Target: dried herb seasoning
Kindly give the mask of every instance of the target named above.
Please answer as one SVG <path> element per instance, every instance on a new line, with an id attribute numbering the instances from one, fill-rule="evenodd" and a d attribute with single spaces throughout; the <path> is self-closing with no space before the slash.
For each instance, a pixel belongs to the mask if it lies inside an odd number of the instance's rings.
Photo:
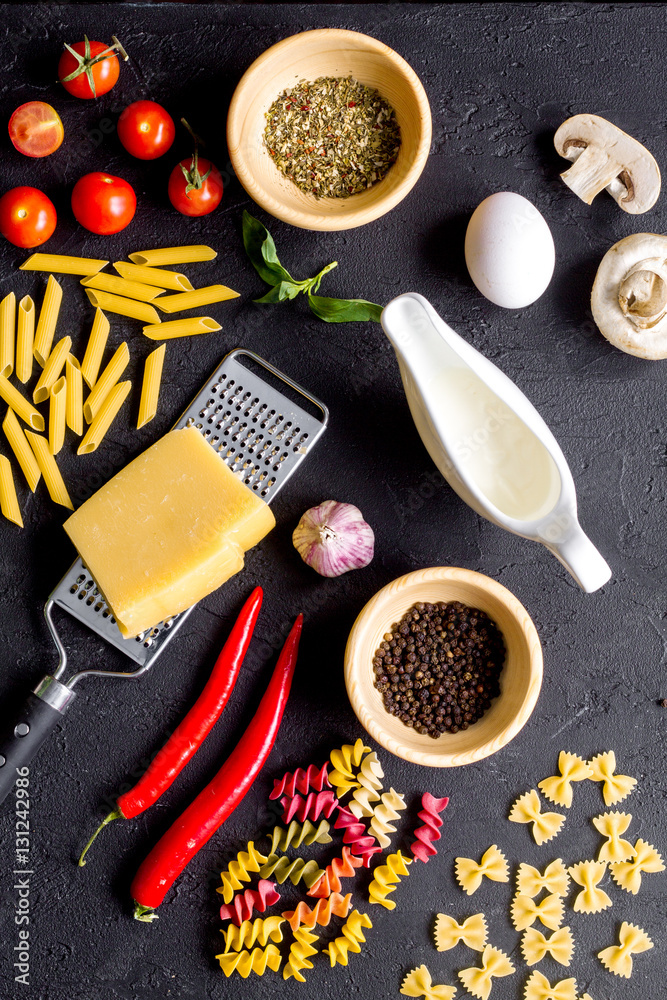
<path id="1" fill-rule="evenodd" d="M 378 91 L 362 84 L 352 78 L 321 77 L 311 83 L 303 82 L 282 92 L 266 113 L 265 144 L 278 169 L 303 191 L 319 197 L 347 197 L 365 190 L 384 177 L 397 158 L 401 142 L 400 129 L 393 109 Z"/>

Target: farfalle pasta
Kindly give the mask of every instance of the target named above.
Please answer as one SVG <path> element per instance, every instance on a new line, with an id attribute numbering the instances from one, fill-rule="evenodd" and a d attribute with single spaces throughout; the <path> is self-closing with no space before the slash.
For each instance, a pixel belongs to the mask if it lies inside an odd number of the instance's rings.
<path id="1" fill-rule="evenodd" d="M 268 797 L 273 800 L 286 796 L 292 799 L 297 793 L 305 795 L 312 791 L 318 792 L 332 787 L 328 778 L 328 762 L 325 762 L 319 769 L 314 765 L 309 765 L 306 769 L 298 768 L 293 772 L 288 772 L 280 779 L 274 779 L 274 788 Z"/>
<path id="2" fill-rule="evenodd" d="M 365 867 L 369 866 L 372 856 L 382 850 L 382 849 L 373 836 L 368 833 L 364 824 L 345 807 L 341 806 L 338 811 L 338 815 L 333 828 L 344 830 L 343 843 L 349 846 L 352 853 L 361 858 Z"/>
<path id="3" fill-rule="evenodd" d="M 559 831 L 565 819 L 562 814 L 550 812 L 542 813 L 539 796 L 536 790 L 532 789 L 519 797 L 512 806 L 508 817 L 511 822 L 523 824 L 531 824 L 533 838 L 538 845 L 546 843 L 555 837 Z"/>
<path id="4" fill-rule="evenodd" d="M 321 879 L 324 873 L 315 860 L 306 861 L 300 858 L 291 859 L 283 855 L 271 855 L 260 870 L 260 876 L 264 879 L 274 878 L 280 884 L 284 883 L 288 878 L 294 886 L 302 880 L 309 888 Z"/>
<path id="5" fill-rule="evenodd" d="M 247 978 L 251 972 L 262 976 L 268 968 L 275 972 L 279 970 L 281 963 L 281 953 L 275 944 L 269 944 L 266 949 L 256 948 L 251 952 L 246 950 L 238 952 L 232 952 L 221 954 L 216 956 L 224 973 L 228 978 L 235 971 L 243 978 Z"/>
<path id="6" fill-rule="evenodd" d="M 571 930 L 568 926 L 561 927 L 553 932 L 549 938 L 536 928 L 531 926 L 526 929 L 521 939 L 521 948 L 524 959 L 529 967 L 542 961 L 546 956 L 550 956 L 556 962 L 566 967 L 570 966 L 574 948 L 574 941 Z"/>
<path id="7" fill-rule="evenodd" d="M 556 804 L 568 808 L 572 805 L 573 792 L 571 783 L 582 781 L 591 777 L 593 772 L 589 764 L 580 757 L 566 751 L 560 751 L 558 763 L 560 775 L 547 778 L 538 783 L 538 787 L 546 797 Z"/>
<path id="8" fill-rule="evenodd" d="M 496 845 L 492 845 L 484 854 L 479 863 L 469 858 L 459 857 L 455 858 L 455 876 L 460 886 L 466 894 L 472 895 L 480 886 L 484 877 L 496 882 L 504 883 L 509 881 L 509 867 L 505 857 Z"/>
<path id="9" fill-rule="evenodd" d="M 563 920 L 564 908 L 562 898 L 555 894 L 547 896 L 537 904 L 534 899 L 526 895 L 518 894 L 513 899 L 511 905 L 511 920 L 516 930 L 521 931 L 532 925 L 538 918 L 542 924 L 552 930 L 559 928 Z"/>
<path id="10" fill-rule="evenodd" d="M 294 940 L 291 945 L 283 972 L 283 978 L 286 980 L 293 977 L 299 982 L 306 982 L 302 969 L 313 969 L 313 964 L 310 960 L 311 956 L 317 954 L 317 949 L 313 947 L 314 942 L 318 940 L 318 935 L 304 926 L 297 929 L 294 934 Z"/>
<path id="11" fill-rule="evenodd" d="M 422 797 L 422 807 L 417 816 L 423 823 L 414 832 L 415 839 L 410 846 L 410 851 L 416 859 L 426 862 L 437 853 L 437 849 L 432 845 L 441 838 L 440 827 L 444 824 L 440 815 L 447 806 L 449 801 L 448 797 L 437 798 L 427 791 Z"/>
<path id="12" fill-rule="evenodd" d="M 320 899 L 312 908 L 303 900 L 299 902 L 294 910 L 284 912 L 283 916 L 289 923 L 292 931 L 296 931 L 300 926 L 311 928 L 317 925 L 328 926 L 332 916 L 347 917 L 352 905 L 352 892 L 344 896 L 339 893 L 332 893 L 329 897 Z"/>
<path id="13" fill-rule="evenodd" d="M 252 917 L 254 911 L 263 913 L 280 899 L 280 893 L 273 882 L 265 880 L 260 880 L 256 890 L 248 889 L 234 898 L 232 902 L 223 905 L 220 910 L 220 916 L 222 920 L 229 919 L 238 926 Z"/>
<path id="14" fill-rule="evenodd" d="M 362 866 L 362 859 L 353 855 L 349 848 L 345 846 L 342 849 L 342 857 L 333 859 L 331 863 L 321 873 L 319 877 L 311 883 L 307 895 L 314 897 L 328 897 L 334 892 L 340 893 L 342 888 L 341 878 L 354 877 L 356 869 Z"/>
<path id="15" fill-rule="evenodd" d="M 282 819 L 283 823 L 288 824 L 295 818 L 303 824 L 307 819 L 315 821 L 322 817 L 329 819 L 338 805 L 338 801 L 332 790 L 325 790 L 319 793 L 311 792 L 305 797 L 298 794 L 291 798 L 286 796 L 282 798 L 280 803 L 283 809 Z"/>
<path id="16" fill-rule="evenodd" d="M 633 955 L 640 954 L 653 948 L 653 943 L 647 933 L 639 927 L 624 921 L 621 925 L 619 932 L 619 944 L 604 949 L 598 953 L 598 958 L 605 967 L 615 975 L 624 978 L 630 978 L 633 968 Z"/>
<path id="17" fill-rule="evenodd" d="M 634 846 L 632 858 L 628 861 L 610 864 L 609 869 L 612 877 L 619 887 L 636 896 L 641 885 L 642 873 L 657 873 L 665 870 L 665 866 L 660 855 L 656 849 L 639 837 Z"/>
<path id="18" fill-rule="evenodd" d="M 632 820 L 632 815 L 615 811 L 609 811 L 592 819 L 593 825 L 605 839 L 598 854 L 597 861 L 614 862 L 623 862 L 632 857 L 634 848 L 630 842 L 621 838 L 621 834 L 627 830 Z"/>
<path id="19" fill-rule="evenodd" d="M 462 943 L 473 950 L 482 951 L 487 943 L 487 926 L 484 914 L 480 913 L 471 916 L 459 923 L 451 916 L 440 913 L 436 917 L 434 935 L 436 949 L 441 952 L 450 950 L 460 943 Z"/>
<path id="20" fill-rule="evenodd" d="M 597 886 L 606 872 L 606 863 L 590 860 L 581 862 L 572 866 L 568 869 L 571 877 L 579 885 L 583 887 L 576 897 L 572 905 L 575 911 L 589 914 L 599 912 L 612 905 L 612 901 L 606 892 Z"/>
<path id="21" fill-rule="evenodd" d="M 552 984 L 543 974 L 536 970 L 532 973 L 527 982 L 524 993 L 524 1000 L 577 1000 L 576 980 L 571 978 Z"/>
<path id="22" fill-rule="evenodd" d="M 616 766 L 616 759 L 613 751 L 608 751 L 591 759 L 588 763 L 592 771 L 591 780 L 602 783 L 602 789 L 604 801 L 607 806 L 615 805 L 623 800 L 632 792 L 637 783 L 637 779 L 629 776 L 615 774 Z"/>
<path id="23" fill-rule="evenodd" d="M 545 867 L 543 874 L 536 868 L 524 863 L 520 863 L 517 874 L 517 889 L 518 893 L 532 898 L 536 896 L 543 890 L 559 896 L 566 896 L 569 890 L 569 876 L 562 859 L 556 859 Z"/>
<path id="24" fill-rule="evenodd" d="M 387 896 L 394 891 L 401 878 L 409 875 L 408 865 L 412 864 L 412 859 L 405 857 L 400 850 L 387 856 L 384 864 L 378 866 L 373 872 L 374 877 L 369 887 L 369 900 L 371 904 L 379 904 L 389 910 L 395 909 L 396 903 L 392 900 L 388 900 Z"/>
<path id="25" fill-rule="evenodd" d="M 244 949 L 251 949 L 256 944 L 264 948 L 269 942 L 279 943 L 283 940 L 282 924 L 286 921 L 283 916 L 273 915 L 265 918 L 257 918 L 253 921 L 244 921 L 240 926 L 230 925 L 223 933 L 225 937 L 225 952 L 238 951 Z"/>
<path id="26" fill-rule="evenodd" d="M 383 793 L 379 803 L 375 806 L 369 827 L 369 832 L 376 839 L 383 849 L 389 848 L 391 841 L 390 834 L 394 833 L 396 829 L 392 824 L 399 818 L 399 813 L 406 808 L 405 798 L 392 788 L 387 792 Z"/>
<path id="27" fill-rule="evenodd" d="M 409 997 L 416 998 L 423 997 L 427 1000 L 453 1000 L 456 993 L 456 987 L 444 985 L 433 985 L 431 974 L 424 964 L 410 971 L 404 979 L 400 989 L 400 993 Z"/>
<path id="28" fill-rule="evenodd" d="M 354 909 L 349 915 L 346 921 L 341 928 L 341 935 L 335 938 L 324 951 L 329 957 L 331 967 L 337 964 L 348 966 L 348 953 L 360 953 L 362 945 L 366 939 L 363 930 L 372 928 L 371 918 L 366 914 Z"/>
<path id="29" fill-rule="evenodd" d="M 362 740 L 358 739 L 352 746 L 348 744 L 332 751 L 330 755 L 330 760 L 332 768 L 328 775 L 330 784 L 336 789 L 338 797 L 342 797 L 348 792 L 359 787 L 359 783 L 356 777 L 356 771 L 360 766 L 363 756 L 370 751 L 370 747 L 365 746 Z"/>
<path id="30" fill-rule="evenodd" d="M 294 819 L 286 829 L 276 825 L 271 835 L 271 846 L 269 854 L 274 855 L 279 851 L 284 852 L 289 847 L 297 848 L 303 846 L 310 846 L 315 843 L 326 844 L 332 841 L 329 831 L 331 826 L 326 820 L 322 819 L 316 825 L 307 819 L 302 825 Z M 264 863 L 269 860 L 267 856 Z"/>
<path id="31" fill-rule="evenodd" d="M 373 803 L 379 800 L 382 787 L 382 781 L 384 773 L 376 753 L 372 751 L 364 757 L 356 774 L 358 785 L 354 790 L 348 804 L 349 811 L 358 819 L 372 816 L 374 809 Z"/>
<path id="32" fill-rule="evenodd" d="M 243 884 L 251 881 L 251 873 L 258 873 L 260 869 L 267 861 L 267 857 L 257 850 L 252 841 L 247 844 L 246 850 L 238 853 L 235 859 L 230 862 L 227 870 L 220 873 L 222 884 L 216 891 L 222 894 L 225 903 L 229 903 L 237 891 L 243 888 Z"/>
<path id="33" fill-rule="evenodd" d="M 500 950 L 490 945 L 486 945 L 481 957 L 481 968 L 473 967 L 462 970 L 458 973 L 459 978 L 467 991 L 480 1000 L 487 1000 L 491 992 L 493 978 L 505 977 L 515 973 L 515 968 L 509 957 Z"/>

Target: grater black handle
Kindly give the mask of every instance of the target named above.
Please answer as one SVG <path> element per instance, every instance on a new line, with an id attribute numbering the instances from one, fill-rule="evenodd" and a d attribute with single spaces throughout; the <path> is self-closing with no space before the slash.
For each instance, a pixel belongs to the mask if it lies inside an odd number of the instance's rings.
<path id="1" fill-rule="evenodd" d="M 17 768 L 24 768 L 30 763 L 48 737 L 62 720 L 64 711 L 74 696 L 74 692 L 49 675 L 43 679 L 34 691 L 29 694 L 22 707 L 11 722 L 4 722 L 0 727 L 0 804 L 11 791 L 17 778 Z"/>

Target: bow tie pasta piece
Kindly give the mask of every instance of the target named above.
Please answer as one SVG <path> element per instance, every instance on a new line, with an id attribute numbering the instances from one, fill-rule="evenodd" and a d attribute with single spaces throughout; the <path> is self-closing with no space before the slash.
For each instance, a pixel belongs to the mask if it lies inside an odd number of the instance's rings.
<path id="1" fill-rule="evenodd" d="M 456 993 L 456 987 L 443 985 L 434 985 L 429 970 L 424 964 L 410 971 L 405 978 L 400 989 L 400 993 L 412 998 L 423 997 L 427 1000 L 453 1000 Z"/>
<path id="2" fill-rule="evenodd" d="M 532 824 L 532 834 L 535 841 L 539 846 L 555 838 L 566 818 L 561 814 L 549 812 L 542 814 L 540 800 L 537 791 L 532 789 L 519 797 L 512 806 L 508 817 L 511 822 L 526 824 Z"/>
<path id="3" fill-rule="evenodd" d="M 538 905 L 531 897 L 520 894 L 514 897 L 511 906 L 511 919 L 516 930 L 521 931 L 532 925 L 538 918 L 542 924 L 552 930 L 559 928 L 563 920 L 564 906 L 561 898 L 554 894 L 547 896 Z"/>
<path id="4" fill-rule="evenodd" d="M 560 896 L 568 895 L 569 887 L 569 877 L 566 867 L 561 859 L 557 859 L 545 867 L 543 874 L 536 868 L 524 863 L 520 863 L 517 875 L 517 890 L 519 894 L 528 896 L 532 898 L 538 895 L 545 888 L 548 893 Z"/>
<path id="5" fill-rule="evenodd" d="M 345 745 L 338 749 L 334 749 L 330 755 L 330 760 L 333 770 L 329 772 L 328 777 L 329 783 L 334 787 L 339 798 L 343 796 L 348 792 L 359 787 L 359 783 L 356 777 L 356 771 L 359 767 L 365 753 L 369 753 L 371 748 L 364 745 L 362 740 L 358 739 L 354 745 Z"/>
<path id="6" fill-rule="evenodd" d="M 531 975 L 526 984 L 524 995 L 524 1000 L 577 1000 L 576 991 L 576 982 L 574 978 L 563 980 L 552 985 L 544 975 L 536 970 Z"/>
<path id="7" fill-rule="evenodd" d="M 483 855 L 480 864 L 469 858 L 459 857 L 455 859 L 455 876 L 460 886 L 466 894 L 471 895 L 478 889 L 484 876 L 495 882 L 509 882 L 509 867 L 505 857 L 496 845 L 492 845 Z"/>
<path id="8" fill-rule="evenodd" d="M 613 974 L 623 978 L 630 978 L 633 967 L 633 955 L 642 953 L 653 948 L 653 943 L 645 931 L 637 926 L 623 921 L 619 933 L 619 945 L 606 948 L 599 952 L 598 957 L 603 965 Z"/>
<path id="9" fill-rule="evenodd" d="M 638 780 L 629 776 L 615 774 L 616 764 L 615 754 L 612 750 L 598 755 L 592 759 L 588 763 L 592 771 L 591 780 L 603 783 L 602 789 L 604 801 L 607 806 L 615 805 L 627 797 L 633 790 Z"/>
<path id="10" fill-rule="evenodd" d="M 660 855 L 654 847 L 639 837 L 634 846 L 632 859 L 628 861 L 609 864 L 610 872 L 615 882 L 624 890 L 634 895 L 638 893 L 641 883 L 642 873 L 657 873 L 665 870 L 665 866 Z"/>
<path id="11" fill-rule="evenodd" d="M 574 949 L 574 941 L 571 930 L 567 925 L 554 931 L 548 939 L 541 931 L 533 927 L 526 929 L 522 937 L 521 948 L 524 959 L 528 967 L 542 961 L 547 954 L 558 963 L 566 967 L 570 965 Z"/>
<path id="12" fill-rule="evenodd" d="M 349 811 L 358 819 L 372 816 L 374 809 L 373 804 L 379 800 L 382 787 L 382 781 L 384 773 L 376 753 L 372 752 L 367 754 L 362 761 L 356 776 L 359 785 L 354 790 L 348 805 Z"/>
<path id="13" fill-rule="evenodd" d="M 589 860 L 576 864 L 568 869 L 573 880 L 579 885 L 583 887 L 582 891 L 578 893 L 573 903 L 573 909 L 577 912 L 587 913 L 587 914 L 600 912 L 612 905 L 612 901 L 604 891 L 596 886 L 604 876 L 606 869 L 606 863 L 602 862 Z"/>
<path id="14" fill-rule="evenodd" d="M 627 830 L 632 820 L 632 815 L 613 811 L 609 811 L 592 819 L 592 823 L 605 839 L 598 854 L 598 861 L 615 862 L 624 862 L 633 856 L 634 849 L 631 843 L 621 838 L 621 834 Z"/>
<path id="15" fill-rule="evenodd" d="M 491 980 L 495 977 L 505 977 L 511 975 L 515 972 L 515 968 L 508 956 L 498 949 L 490 945 L 486 945 L 482 954 L 481 960 L 482 964 L 481 968 L 473 967 L 459 971 L 458 975 L 465 989 L 479 1000 L 488 1000 L 489 995 L 493 984 Z"/>
<path id="16" fill-rule="evenodd" d="M 558 763 L 560 774 L 554 777 L 549 777 L 538 783 L 538 787 L 546 797 L 558 805 L 568 808 L 572 805 L 572 783 L 591 778 L 593 773 L 592 769 L 581 757 L 561 750 Z"/>
<path id="17" fill-rule="evenodd" d="M 434 933 L 436 949 L 441 952 L 450 950 L 461 942 L 473 950 L 482 951 L 487 943 L 487 924 L 484 916 L 481 912 L 472 916 L 459 923 L 452 917 L 445 914 L 439 913 L 436 918 Z"/>
<path id="18" fill-rule="evenodd" d="M 313 969 L 313 963 L 308 959 L 317 953 L 317 949 L 311 946 L 318 940 L 318 935 L 302 925 L 294 933 L 294 938 L 289 951 L 286 964 L 283 969 L 283 978 L 286 980 L 292 977 L 299 982 L 306 982 L 302 969 Z"/>

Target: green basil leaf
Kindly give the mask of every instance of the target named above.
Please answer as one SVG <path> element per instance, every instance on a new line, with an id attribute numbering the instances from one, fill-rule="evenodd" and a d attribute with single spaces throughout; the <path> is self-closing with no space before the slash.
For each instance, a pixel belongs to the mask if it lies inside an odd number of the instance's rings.
<path id="1" fill-rule="evenodd" d="M 308 292 L 316 293 L 319 289 L 321 281 L 324 275 L 338 266 L 338 262 L 335 261 L 325 266 L 314 278 L 308 280 Z"/>
<path id="2" fill-rule="evenodd" d="M 263 297 L 253 300 L 260 304 L 280 302 L 293 299 L 303 290 L 298 283 L 294 283 L 290 281 L 282 281 L 270 289 Z"/>
<path id="3" fill-rule="evenodd" d="M 379 322 L 383 307 L 365 300 L 352 300 L 322 297 L 310 294 L 308 298 L 310 307 L 314 314 L 326 322 L 370 321 Z"/>
<path id="4" fill-rule="evenodd" d="M 274 286 L 284 282 L 294 283 L 290 274 L 279 262 L 274 241 L 269 233 L 261 223 L 244 209 L 242 226 L 244 246 L 251 262 L 262 279 L 267 283 Z"/>

